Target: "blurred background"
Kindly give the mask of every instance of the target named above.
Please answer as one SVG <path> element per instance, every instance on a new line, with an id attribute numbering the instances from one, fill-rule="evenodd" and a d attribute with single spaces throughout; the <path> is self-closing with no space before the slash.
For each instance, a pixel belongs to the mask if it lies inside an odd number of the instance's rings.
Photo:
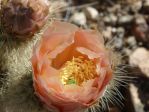
<path id="1" fill-rule="evenodd" d="M 81 27 L 90 28 L 98 30 L 102 33 L 107 43 L 111 42 L 111 46 L 124 57 L 122 59 L 122 64 L 127 69 L 127 73 L 128 77 L 135 77 L 129 81 L 128 85 L 124 88 L 119 88 L 125 98 L 122 100 L 123 106 L 118 101 L 116 105 L 110 104 L 109 108 L 110 112 L 149 112 L 149 0 L 63 0 L 68 5 L 64 10 L 60 10 L 58 14 L 57 12 L 56 18 L 61 18 L 65 21 L 68 21 L 76 24 Z"/>

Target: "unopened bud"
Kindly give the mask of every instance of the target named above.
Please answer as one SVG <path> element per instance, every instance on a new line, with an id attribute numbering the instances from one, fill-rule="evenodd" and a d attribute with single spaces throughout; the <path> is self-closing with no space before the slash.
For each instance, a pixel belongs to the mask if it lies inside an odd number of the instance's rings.
<path id="1" fill-rule="evenodd" d="M 31 36 L 43 26 L 48 18 L 49 8 L 49 1 L 47 0 L 2 0 L 1 19 L 4 31 L 5 31 L 5 33 L 13 35 L 15 37 L 20 37 L 24 38 L 30 36 Z"/>

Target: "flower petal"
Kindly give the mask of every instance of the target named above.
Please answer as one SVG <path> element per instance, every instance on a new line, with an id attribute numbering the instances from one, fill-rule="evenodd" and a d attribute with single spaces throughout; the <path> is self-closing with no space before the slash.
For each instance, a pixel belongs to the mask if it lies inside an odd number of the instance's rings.
<path id="1" fill-rule="evenodd" d="M 72 40 L 73 39 L 74 31 L 75 31 L 79 28 L 71 24 L 63 22 L 53 22 L 51 26 L 52 27 L 49 27 L 46 31 L 43 36 L 43 40 L 42 40 L 39 54 L 43 55 L 48 52 L 50 52 L 55 49 L 55 48 L 68 40 Z M 67 28 L 67 29 L 65 28 L 66 26 Z"/>
<path id="2" fill-rule="evenodd" d="M 85 30 L 79 29 L 80 30 L 76 31 L 75 36 L 75 42 L 76 46 L 81 47 L 87 48 L 92 51 L 95 52 L 99 52 L 103 51 L 104 47 L 103 45 L 104 43 L 103 38 L 98 32 L 89 30 Z"/>

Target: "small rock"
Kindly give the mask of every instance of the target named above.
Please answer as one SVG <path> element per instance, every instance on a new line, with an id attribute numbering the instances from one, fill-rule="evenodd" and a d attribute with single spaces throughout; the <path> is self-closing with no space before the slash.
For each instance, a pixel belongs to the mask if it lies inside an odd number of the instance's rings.
<path id="1" fill-rule="evenodd" d="M 139 67 L 143 74 L 147 76 L 148 78 L 149 76 L 149 50 L 148 52 L 145 48 L 139 47 L 141 48 L 138 48 L 131 54 L 129 59 L 129 63 L 133 66 Z"/>
<path id="2" fill-rule="evenodd" d="M 129 15 L 123 15 L 119 17 L 118 20 L 118 24 L 124 24 L 131 23 L 132 19 L 133 21 L 133 16 Z"/>
<path id="3" fill-rule="evenodd" d="M 127 56 L 129 56 L 130 55 L 132 51 L 130 49 L 126 48 L 124 48 L 123 51 L 126 55 Z"/>
<path id="4" fill-rule="evenodd" d="M 120 38 L 116 38 L 114 42 L 115 48 L 120 49 L 123 47 L 123 40 Z"/>
<path id="5" fill-rule="evenodd" d="M 107 7 L 107 11 L 110 13 L 119 12 L 117 11 L 121 10 L 121 5 L 120 4 L 116 4 L 114 5 L 112 6 L 114 7 Z"/>
<path id="6" fill-rule="evenodd" d="M 144 106 L 141 101 L 139 97 L 138 89 L 134 84 L 130 84 L 129 91 L 130 91 L 131 97 L 135 111 L 136 112 L 144 112 Z"/>
<path id="7" fill-rule="evenodd" d="M 141 15 L 137 15 L 135 18 L 135 23 L 138 24 L 142 24 L 146 23 L 146 22 L 145 18 Z"/>
<path id="8" fill-rule="evenodd" d="M 145 48 L 141 47 L 137 48 L 130 56 L 130 60 L 129 61 L 131 65 L 137 66 L 141 63 L 147 62 L 145 61 L 149 59 L 149 53 Z"/>
<path id="9" fill-rule="evenodd" d="M 86 14 L 87 18 L 91 19 L 92 20 L 98 20 L 99 13 L 98 12 L 95 8 L 91 7 L 87 7 L 86 9 L 85 7 L 84 13 Z"/>
<path id="10" fill-rule="evenodd" d="M 131 8 L 132 12 L 136 12 L 135 13 L 139 11 L 142 7 L 142 0 L 137 0 L 139 1 L 134 2 L 131 4 Z"/>
<path id="11" fill-rule="evenodd" d="M 116 31 L 118 37 L 121 38 L 123 38 L 125 33 L 125 29 L 122 27 L 118 27 L 117 29 L 117 33 Z"/>
<path id="12" fill-rule="evenodd" d="M 107 27 L 106 30 L 105 29 L 102 33 L 105 38 L 109 40 L 113 39 L 112 38 L 112 27 Z"/>
<path id="13" fill-rule="evenodd" d="M 148 60 L 146 60 L 143 64 L 142 62 L 139 66 L 143 74 L 144 73 L 148 78 L 149 76 L 149 57 Z"/>
<path id="14" fill-rule="evenodd" d="M 86 25 L 87 19 L 86 18 L 86 14 L 85 16 L 84 12 L 75 12 L 73 16 L 72 16 L 70 20 L 76 24 L 81 25 Z"/>
<path id="15" fill-rule="evenodd" d="M 137 43 L 135 37 L 134 36 L 130 36 L 130 38 L 129 36 L 127 40 L 126 38 L 126 43 L 131 47 L 135 48 Z"/>
<path id="16" fill-rule="evenodd" d="M 108 24 L 113 25 L 115 25 L 117 21 L 117 16 L 115 16 L 115 15 L 111 13 L 111 14 L 108 15 L 103 18 L 103 21 Z"/>
<path id="17" fill-rule="evenodd" d="M 145 10 L 145 12 L 149 12 L 149 0 L 145 0 L 143 4 L 143 10 Z"/>
<path id="18" fill-rule="evenodd" d="M 112 33 L 116 33 L 117 32 L 117 28 L 115 27 L 112 28 Z"/>
<path id="19" fill-rule="evenodd" d="M 137 41 L 142 42 L 145 44 L 143 45 L 148 45 L 149 47 L 148 41 L 149 43 L 149 27 L 144 17 L 140 15 L 139 15 L 135 17 L 135 20 L 133 26 L 132 31 L 135 36 Z"/>
<path id="20" fill-rule="evenodd" d="M 144 6 L 148 8 L 149 8 L 149 0 L 145 0 L 143 4 L 143 6 Z"/>

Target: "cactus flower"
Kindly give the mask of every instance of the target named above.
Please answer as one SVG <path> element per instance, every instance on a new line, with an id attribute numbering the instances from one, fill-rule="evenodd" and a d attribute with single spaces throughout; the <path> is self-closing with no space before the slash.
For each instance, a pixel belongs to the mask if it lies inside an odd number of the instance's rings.
<path id="1" fill-rule="evenodd" d="M 33 55 L 31 59 L 33 71 L 33 78 L 35 93 L 43 103 L 50 111 L 55 112 L 78 112 L 86 109 L 90 107 L 99 102 L 105 91 L 108 84 L 112 78 L 112 72 L 110 58 L 108 51 L 105 47 L 103 39 L 99 32 L 92 30 L 83 29 L 76 26 L 72 24 L 64 22 L 55 21 L 48 29 L 44 32 L 43 37 L 34 48 Z"/>

